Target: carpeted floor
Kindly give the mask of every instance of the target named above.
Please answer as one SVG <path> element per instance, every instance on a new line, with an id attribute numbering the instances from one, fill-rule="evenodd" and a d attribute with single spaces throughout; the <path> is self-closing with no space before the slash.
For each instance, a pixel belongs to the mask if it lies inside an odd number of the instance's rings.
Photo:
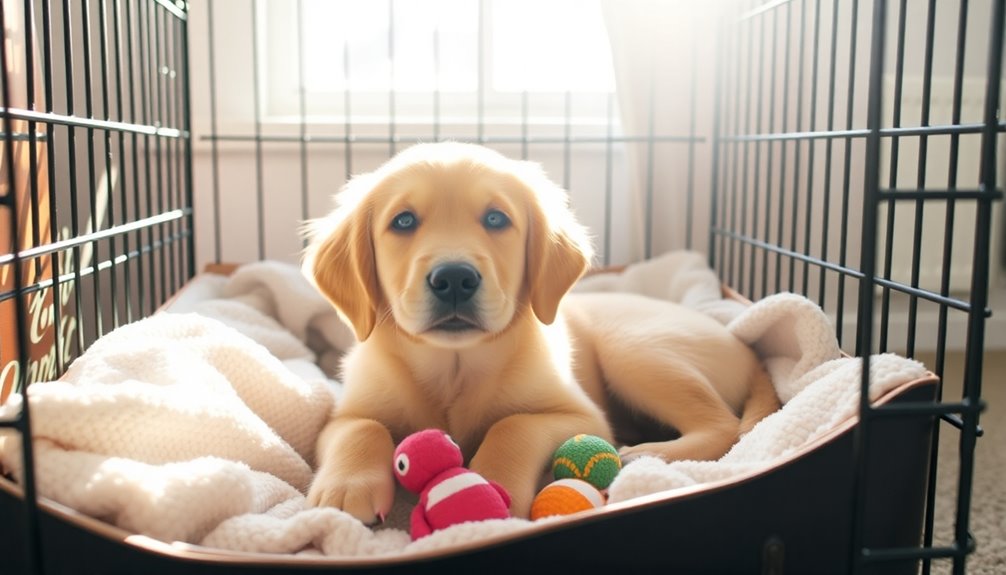
<path id="1" fill-rule="evenodd" d="M 977 542 L 977 549 L 967 560 L 967 573 L 975 575 L 1001 575 L 1006 573 L 1006 481 L 1002 481 L 1006 473 L 1006 367 L 1006 351 L 986 352 L 984 363 L 983 394 L 988 407 L 979 420 L 986 433 L 978 440 L 974 473 L 970 526 Z M 938 468 L 935 534 L 937 546 L 952 541 L 957 494 L 959 433 L 945 422 L 941 428 L 940 447 L 941 453 Z M 963 354 L 948 354 L 944 377 L 944 399 L 949 400 L 959 398 L 963 371 Z M 934 562 L 933 573 L 950 573 L 953 567 L 949 561 Z M 932 357 L 919 356 L 920 360 L 930 367 L 934 365 Z"/>

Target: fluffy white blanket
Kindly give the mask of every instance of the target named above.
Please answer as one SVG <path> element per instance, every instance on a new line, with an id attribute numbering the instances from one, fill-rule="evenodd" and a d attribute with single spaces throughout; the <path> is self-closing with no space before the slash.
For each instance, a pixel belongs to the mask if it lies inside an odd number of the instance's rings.
<path id="1" fill-rule="evenodd" d="M 528 528 L 531 522 L 513 519 L 458 525 L 412 543 L 407 533 L 407 516 L 414 499 L 400 495 L 385 528 L 370 529 L 338 510 L 305 508 L 303 495 L 312 477 L 312 441 L 337 400 L 339 384 L 326 376 L 352 341 L 352 334 L 292 265 L 265 262 L 243 266 L 231 277 L 200 275 L 165 312 L 116 330 L 95 343 L 59 381 L 38 383 L 29 388 L 40 494 L 130 531 L 166 541 L 253 552 L 339 556 L 403 554 L 446 548 Z M 721 298 L 718 280 L 698 253 L 676 252 L 628 268 L 624 273 L 585 277 L 577 291 L 632 291 L 681 302 L 714 316 L 761 354 L 785 406 L 751 430 L 721 461 L 664 463 L 647 457 L 628 464 L 610 488 L 611 502 L 721 480 L 764 468 L 854 416 L 858 402 L 860 361 L 842 357 L 827 316 L 811 301 L 793 294 L 773 295 L 749 307 Z M 889 354 L 872 358 L 871 398 L 926 374 L 922 364 Z M 19 441 L 0 435 L 0 468 L 20 476 Z M 0 411 L 0 418 L 21 409 L 22 399 L 15 395 Z"/>

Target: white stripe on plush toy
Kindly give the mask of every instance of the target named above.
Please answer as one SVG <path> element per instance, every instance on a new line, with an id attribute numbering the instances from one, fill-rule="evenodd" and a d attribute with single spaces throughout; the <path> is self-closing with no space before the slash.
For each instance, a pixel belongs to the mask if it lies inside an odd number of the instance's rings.
<path id="1" fill-rule="evenodd" d="M 488 483 L 485 479 L 476 473 L 472 472 L 467 472 L 447 479 L 435 486 L 429 491 L 427 501 L 426 508 L 429 509 L 449 496 L 468 488 L 478 485 L 487 485 Z"/>

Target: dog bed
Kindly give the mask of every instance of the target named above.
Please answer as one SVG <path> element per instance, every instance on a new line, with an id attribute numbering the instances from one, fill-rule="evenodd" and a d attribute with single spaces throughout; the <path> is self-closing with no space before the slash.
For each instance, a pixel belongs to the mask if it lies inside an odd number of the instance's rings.
<path id="1" fill-rule="evenodd" d="M 645 515 L 676 500 L 689 503 L 717 493 L 736 521 L 749 524 L 743 487 L 802 460 L 854 427 L 858 406 L 861 360 L 842 355 L 827 317 L 815 303 L 795 294 L 777 294 L 750 305 L 722 296 L 719 282 L 699 253 L 675 252 L 611 273 L 590 274 L 574 288 L 578 291 L 627 291 L 676 301 L 714 316 L 761 355 L 784 407 L 758 424 L 718 461 L 668 463 L 645 457 L 627 464 L 610 489 L 609 505 L 599 510 L 533 522 L 520 519 L 496 520 L 454 526 L 412 543 L 408 535 L 408 514 L 415 500 L 400 490 L 388 522 L 372 530 L 339 510 L 306 508 L 304 494 L 311 479 L 313 440 L 338 400 L 340 383 L 331 377 L 341 354 L 354 341 L 351 332 L 293 266 L 269 261 L 242 266 L 229 275 L 203 274 L 194 279 L 161 313 L 120 328 L 97 341 L 59 381 L 37 383 L 30 388 L 38 490 L 49 508 L 71 516 L 82 514 L 120 528 L 109 532 L 129 540 L 202 557 L 254 557 L 310 564 L 389 565 L 441 557 L 464 557 L 479 549 L 491 550 L 509 542 L 542 538 L 544 532 L 575 538 L 576 526 L 617 522 L 638 512 Z M 934 379 L 919 362 L 884 353 L 871 358 L 871 401 L 884 402 L 902 394 L 931 401 Z M 19 443 L 13 435 L 0 436 L 0 466 L 8 476 L 21 476 Z M 907 545 L 918 538 L 917 520 L 897 518 L 908 527 L 896 543 Z M 928 441 L 927 425 L 914 425 L 909 436 L 916 451 Z M 905 497 L 905 509 L 921 508 L 921 488 L 914 483 Z M 719 514 L 698 509 L 686 517 L 696 529 Z M 0 410 L 2 418 L 21 409 L 23 398 L 14 395 Z M 773 489 L 797 497 L 800 488 L 781 477 Z M 924 483 L 925 463 L 902 472 Z M 8 494 L 17 492 L 16 485 L 4 479 L 0 488 Z M 819 485 L 840 479 L 832 474 Z"/>

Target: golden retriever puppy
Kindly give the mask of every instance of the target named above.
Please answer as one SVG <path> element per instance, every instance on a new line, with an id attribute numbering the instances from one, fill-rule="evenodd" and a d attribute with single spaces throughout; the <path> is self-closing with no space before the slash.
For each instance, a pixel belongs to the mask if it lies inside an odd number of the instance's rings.
<path id="1" fill-rule="evenodd" d="M 527 517 L 534 494 L 557 446 L 578 432 L 643 443 L 622 449 L 626 458 L 650 453 L 668 459 L 717 459 L 756 421 L 779 406 L 773 390 L 754 354 L 713 319 L 666 302 L 623 294 L 566 294 L 588 267 L 593 254 L 587 234 L 569 211 L 566 193 L 548 179 L 537 164 L 514 161 L 484 147 L 453 143 L 411 146 L 372 173 L 354 177 L 338 196 L 338 206 L 329 216 L 313 223 L 303 270 L 354 329 L 359 342 L 346 356 L 341 371 L 345 390 L 318 441 L 318 469 L 308 497 L 312 505 L 338 507 L 369 524 L 389 513 L 393 500 L 392 454 L 396 443 L 413 431 L 434 427 L 447 431 L 459 444 L 471 469 L 503 485 L 512 497 L 511 512 Z"/>

